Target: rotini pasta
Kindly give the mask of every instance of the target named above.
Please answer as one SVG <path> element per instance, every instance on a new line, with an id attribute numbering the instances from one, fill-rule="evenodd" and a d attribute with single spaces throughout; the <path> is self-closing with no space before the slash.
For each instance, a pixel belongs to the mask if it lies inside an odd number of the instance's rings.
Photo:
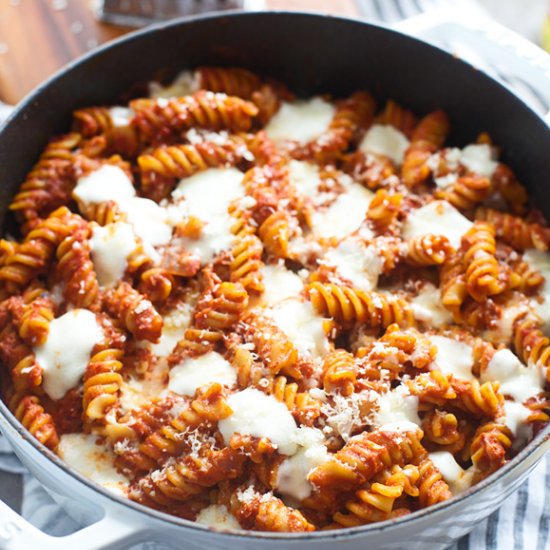
<path id="1" fill-rule="evenodd" d="M 101 483 L 140 504 L 207 525 L 222 521 L 223 528 L 295 533 L 352 527 L 398 518 L 449 499 L 504 466 L 550 419 L 550 350 L 548 304 L 550 229 L 539 212 L 528 207 L 526 191 L 487 134 L 460 148 L 445 142 L 452 135 L 448 115 L 439 110 L 419 116 L 390 99 L 378 113 L 373 97 L 363 90 L 338 100 L 328 95 L 299 100 L 281 83 L 239 67 L 206 66 L 180 73 L 172 84 L 150 83 L 148 97 L 133 97 L 129 104 L 85 106 L 73 112 L 73 132 L 52 138 L 11 203 L 21 238 L 0 239 L 0 396 L 31 435 L 74 467 L 96 472 Z"/>

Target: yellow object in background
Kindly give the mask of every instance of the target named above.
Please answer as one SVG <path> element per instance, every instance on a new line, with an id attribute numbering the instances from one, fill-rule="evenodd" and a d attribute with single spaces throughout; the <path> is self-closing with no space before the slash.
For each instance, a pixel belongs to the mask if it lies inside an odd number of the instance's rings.
<path id="1" fill-rule="evenodd" d="M 549 13 L 544 23 L 542 33 L 542 44 L 543 48 L 550 52 L 550 13 Z"/>

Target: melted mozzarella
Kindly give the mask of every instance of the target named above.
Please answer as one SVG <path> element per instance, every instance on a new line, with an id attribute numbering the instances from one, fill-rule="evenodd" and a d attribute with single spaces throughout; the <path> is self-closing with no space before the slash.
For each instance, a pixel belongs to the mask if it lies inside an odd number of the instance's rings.
<path id="1" fill-rule="evenodd" d="M 46 342 L 42 345 L 34 348 L 36 358 L 43 371 L 43 387 L 48 396 L 56 400 L 62 398 L 66 392 L 76 386 L 82 377 L 88 364 L 93 347 L 104 339 L 104 335 L 101 327 L 97 322 L 95 315 L 91 311 L 83 309 L 74 309 L 51 322 L 48 336 Z"/>
<path id="2" fill-rule="evenodd" d="M 79 178 L 73 193 L 73 197 L 85 204 L 96 204 L 105 202 L 110 200 L 120 203 L 124 203 L 136 195 L 135 189 L 130 179 L 122 169 L 116 166 L 106 164 L 86 176 Z"/>
<path id="3" fill-rule="evenodd" d="M 114 106 L 109 109 L 109 113 L 113 126 L 117 128 L 120 127 L 125 127 L 129 125 L 135 113 L 131 108 L 120 106 Z"/>
<path id="4" fill-rule="evenodd" d="M 367 291 L 372 290 L 377 286 L 379 276 L 382 269 L 382 261 L 375 248 L 371 246 L 367 247 L 358 240 L 354 238 L 349 238 L 340 242 L 337 247 L 329 249 L 322 261 L 325 264 L 336 267 L 338 274 L 344 279 L 348 281 L 356 288 Z"/>
<path id="5" fill-rule="evenodd" d="M 242 529 L 234 516 L 230 513 L 225 505 L 217 505 L 213 504 L 201 510 L 197 516 L 195 521 L 201 524 L 213 527 L 225 529 Z"/>
<path id="6" fill-rule="evenodd" d="M 429 453 L 429 457 L 435 466 L 439 471 L 449 486 L 453 494 L 456 494 L 462 492 L 471 486 L 472 482 L 473 472 L 468 470 L 464 470 L 456 461 L 453 455 L 448 452 L 443 451 L 437 452 Z"/>
<path id="7" fill-rule="evenodd" d="M 368 208 L 373 196 L 371 192 L 359 184 L 353 183 L 347 187 L 347 190 L 340 194 L 332 204 L 325 210 L 321 212 L 314 212 L 311 219 L 313 233 L 320 238 L 343 238 L 358 229 L 365 219 Z"/>
<path id="8" fill-rule="evenodd" d="M 430 326 L 438 328 L 452 323 L 452 317 L 441 301 L 441 291 L 431 283 L 428 283 L 423 286 L 418 295 L 411 300 L 411 304 L 414 316 L 418 320 L 429 324 Z"/>
<path id="9" fill-rule="evenodd" d="M 377 398 L 378 410 L 375 415 L 375 419 L 374 424 L 379 426 L 379 428 L 388 431 L 416 431 L 421 423 L 418 413 L 418 397 L 410 395 L 407 387 L 400 384 L 397 388 L 382 395 Z"/>
<path id="10" fill-rule="evenodd" d="M 510 396 L 515 400 L 519 402 L 523 402 L 531 397 L 535 396 L 543 391 L 545 380 L 545 369 L 541 366 L 532 364 L 525 366 L 509 349 L 503 349 L 496 352 L 484 371 L 481 376 L 482 381 L 500 381 L 500 393 Z"/>
<path id="11" fill-rule="evenodd" d="M 60 457 L 67 465 L 91 480 L 117 493 L 125 494 L 128 486 L 128 479 L 117 472 L 113 464 L 115 458 L 112 452 L 103 444 L 97 443 L 97 435 L 78 433 L 61 435 L 58 451 Z"/>
<path id="12" fill-rule="evenodd" d="M 471 371 L 474 361 L 472 348 L 466 344 L 446 337 L 438 336 L 430 336 L 430 340 L 437 348 L 435 363 L 443 373 L 452 375 L 457 378 L 467 380 L 471 380 L 475 378 Z"/>
<path id="13" fill-rule="evenodd" d="M 453 247 L 459 248 L 462 236 L 474 225 L 449 203 L 441 200 L 442 201 L 434 201 L 418 209 L 411 212 L 408 216 L 403 227 L 403 235 L 405 239 L 410 239 L 427 234 L 443 235 L 447 237 Z"/>
<path id="14" fill-rule="evenodd" d="M 477 174 L 490 178 L 498 165 L 498 163 L 492 159 L 492 151 L 490 145 L 486 144 L 473 144 L 465 147 L 461 152 L 460 163 L 469 170 Z"/>
<path id="15" fill-rule="evenodd" d="M 311 303 L 288 299 L 266 313 L 276 322 L 274 323 L 283 331 L 297 349 L 302 353 L 308 354 L 315 358 L 322 357 L 328 350 L 328 342 L 324 330 L 324 319 L 316 314 Z"/>
<path id="16" fill-rule="evenodd" d="M 289 177 L 290 182 L 299 193 L 309 197 L 317 196 L 320 179 L 319 170 L 318 166 L 310 162 L 291 160 L 288 165 Z"/>
<path id="17" fill-rule="evenodd" d="M 528 311 L 528 306 L 523 303 L 517 303 L 503 308 L 500 318 L 496 320 L 494 327 L 488 330 L 483 333 L 483 338 L 497 344 L 508 343 L 512 341 L 514 323 L 517 318 Z"/>
<path id="18" fill-rule="evenodd" d="M 303 282 L 301 278 L 283 265 L 264 265 L 261 270 L 264 286 L 264 290 L 261 296 L 261 303 L 268 305 L 272 305 L 280 302 L 288 298 L 296 297 L 303 291 Z"/>
<path id="19" fill-rule="evenodd" d="M 90 242 L 92 254 L 91 255 L 95 270 L 98 278 L 99 284 L 103 286 L 112 284 L 119 281 L 123 276 L 126 269 L 128 256 L 135 250 L 136 246 L 135 236 L 132 226 L 126 223 L 121 222 L 117 222 L 102 226 L 94 226 L 92 235 Z"/>
<path id="20" fill-rule="evenodd" d="M 335 113 L 335 109 L 333 105 L 316 96 L 315 98 L 303 101 L 298 101 L 291 103 L 283 102 L 279 110 L 272 118 L 265 129 L 269 137 L 276 142 L 280 142 L 286 140 L 291 140 L 296 141 L 301 144 L 305 144 L 319 137 L 327 131 Z"/>
<path id="21" fill-rule="evenodd" d="M 545 333 L 550 334 L 550 254 L 534 249 L 530 249 L 524 253 L 523 258 L 530 266 L 533 269 L 537 270 L 545 279 L 545 281 L 540 293 L 543 299 L 541 304 L 533 299 L 532 306 L 545 325 Z"/>
<path id="22" fill-rule="evenodd" d="M 132 224 L 136 235 L 141 238 L 144 244 L 152 247 L 166 244 L 170 241 L 172 234 L 172 227 L 168 219 L 166 210 L 150 199 L 135 197 L 125 203 L 120 205 L 122 210 L 126 213 L 128 222 Z"/>
<path id="23" fill-rule="evenodd" d="M 367 153 L 371 153 L 383 155 L 389 158 L 398 165 L 402 164 L 405 152 L 409 145 L 409 141 L 405 135 L 391 125 L 386 125 L 374 124 L 368 131 L 359 145 L 359 149 Z"/>
<path id="24" fill-rule="evenodd" d="M 244 189 L 242 185 L 243 174 L 235 168 L 217 168 L 206 170 L 183 180 L 182 179 L 172 194 L 175 199 L 184 198 L 188 213 L 204 222 L 199 239 L 195 240 L 186 238 L 182 239 L 182 245 L 192 253 L 196 255 L 204 262 L 209 262 L 219 253 L 230 248 L 233 241 L 231 228 L 234 221 L 228 213 L 228 208 L 231 202 L 244 196 Z"/>
<path id="25" fill-rule="evenodd" d="M 286 459 L 281 463 L 277 472 L 277 491 L 284 496 L 300 501 L 310 496 L 312 487 L 307 478 L 312 469 L 327 461 L 330 456 L 324 443 L 324 435 L 320 430 L 313 428 L 303 427 L 298 430 L 294 441 L 299 445 L 297 452 L 291 457 Z"/>
<path id="26" fill-rule="evenodd" d="M 210 352 L 195 358 L 187 358 L 180 364 L 174 367 L 170 370 L 170 374 L 168 388 L 175 393 L 182 395 L 187 395 L 192 396 L 199 387 L 216 383 L 231 387 L 236 383 L 237 378 L 235 369 L 221 355 L 216 352 Z"/>
<path id="27" fill-rule="evenodd" d="M 504 423 L 510 430 L 516 439 L 514 442 L 515 447 L 519 443 L 524 443 L 531 437 L 531 427 L 526 423 L 528 418 L 533 412 L 529 409 L 520 403 L 516 403 L 512 401 L 504 401 L 504 411 L 505 415 L 504 419 Z"/>
<path id="28" fill-rule="evenodd" d="M 170 85 L 164 86 L 157 82 L 153 82 L 149 83 L 149 96 L 155 98 L 168 98 L 179 97 L 193 94 L 199 90 L 199 83 L 197 78 L 194 73 L 188 70 L 184 70 L 177 75 Z"/>
<path id="29" fill-rule="evenodd" d="M 186 303 L 180 303 L 178 307 L 163 318 L 163 328 L 160 340 L 155 344 L 147 343 L 153 353 L 158 357 L 166 357 L 172 352 L 178 341 L 182 339 L 187 328 L 189 327 L 193 310 L 192 304 Z"/>
<path id="30" fill-rule="evenodd" d="M 284 404 L 258 390 L 251 388 L 246 389 L 230 395 L 227 400 L 228 404 L 233 411 L 230 416 L 220 421 L 218 426 L 226 444 L 228 444 L 233 434 L 251 435 L 259 438 L 266 437 L 276 446 L 281 454 L 292 455 L 297 451 L 297 445 L 295 441 L 297 428 L 296 424 L 290 412 Z"/>

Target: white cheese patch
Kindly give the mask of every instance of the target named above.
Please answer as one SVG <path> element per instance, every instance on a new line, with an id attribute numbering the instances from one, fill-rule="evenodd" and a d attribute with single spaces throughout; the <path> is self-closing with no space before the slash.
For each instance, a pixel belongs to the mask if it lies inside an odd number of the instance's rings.
<path id="1" fill-rule="evenodd" d="M 94 204 L 106 202 L 110 200 L 114 201 L 118 204 L 120 211 L 126 214 L 127 220 L 133 226 L 135 234 L 142 239 L 145 250 L 156 262 L 159 258 L 154 250 L 155 246 L 167 244 L 171 239 L 173 227 L 178 220 L 171 219 L 169 210 L 162 207 L 150 199 L 138 197 L 131 181 L 121 168 L 109 165 L 104 165 L 87 176 L 79 179 L 73 193 L 74 197 L 85 204 Z"/>
<path id="2" fill-rule="evenodd" d="M 533 300 L 531 305 L 544 324 L 546 335 L 550 334 L 550 254 L 534 249 L 529 249 L 524 253 L 523 258 L 529 265 L 533 269 L 538 271 L 545 279 L 543 286 L 540 291 L 540 295 L 543 299 L 541 304 L 537 301 Z"/>
<path id="3" fill-rule="evenodd" d="M 258 390 L 251 388 L 229 395 L 227 401 L 233 413 L 228 417 L 218 422 L 218 426 L 226 444 L 229 444 L 232 435 L 238 433 L 244 435 L 249 435 L 261 438 L 268 438 L 278 449 L 279 453 L 286 455 L 292 455 L 297 451 L 296 434 L 298 429 L 292 415 L 284 404 Z"/>
<path id="4" fill-rule="evenodd" d="M 128 486 L 128 479 L 117 472 L 113 464 L 115 456 L 104 444 L 98 444 L 96 435 L 77 433 L 61 435 L 58 451 L 60 457 L 67 465 L 86 477 L 116 493 L 121 493 L 125 494 Z"/>
<path id="5" fill-rule="evenodd" d="M 481 375 L 481 381 L 500 381 L 500 394 L 512 397 L 516 401 L 522 403 L 526 400 L 539 394 L 543 391 L 545 380 L 545 368 L 539 365 L 532 364 L 525 366 L 509 349 L 502 349 L 497 351 Z"/>
<path id="6" fill-rule="evenodd" d="M 391 125 L 386 125 L 374 124 L 367 132 L 359 145 L 359 150 L 363 151 L 367 153 L 371 153 L 383 155 L 391 159 L 396 165 L 401 165 L 403 161 L 405 152 L 409 145 L 409 141 L 403 133 Z"/>
<path id="7" fill-rule="evenodd" d="M 155 344 L 147 343 L 152 352 L 158 357 L 167 357 L 173 350 L 176 345 L 183 337 L 186 330 L 190 324 L 193 311 L 193 305 L 189 303 L 180 303 L 177 308 L 163 318 L 163 328 L 160 340 Z"/>
<path id="8" fill-rule="evenodd" d="M 278 493 L 296 500 L 300 501 L 310 496 L 312 487 L 308 480 L 308 475 L 312 469 L 329 460 L 330 456 L 324 443 L 324 435 L 320 430 L 308 427 L 301 427 L 296 434 L 295 441 L 299 446 L 297 452 L 291 457 L 284 460 L 280 465 L 277 474 L 277 480 L 276 485 Z"/>
<path id="9" fill-rule="evenodd" d="M 378 410 L 375 415 L 374 424 L 380 427 L 378 429 L 389 431 L 416 431 L 421 423 L 418 413 L 418 397 L 410 395 L 408 387 L 401 385 L 396 388 L 388 392 L 377 397 Z"/>
<path id="10" fill-rule="evenodd" d="M 318 194 L 318 189 L 320 182 L 319 167 L 315 164 L 305 161 L 290 160 L 288 167 L 289 180 L 298 193 L 309 197 L 313 197 Z"/>
<path id="11" fill-rule="evenodd" d="M 442 189 L 446 189 L 450 187 L 456 183 L 458 179 L 458 175 L 452 172 L 451 173 L 438 177 L 434 178 L 434 183 L 435 181 L 436 186 Z"/>
<path id="12" fill-rule="evenodd" d="M 451 453 L 444 451 L 429 453 L 429 457 L 435 466 L 439 471 L 450 488 L 453 494 L 456 494 L 462 492 L 471 486 L 472 482 L 473 472 L 469 470 L 464 470 L 456 461 L 454 457 Z"/>
<path id="13" fill-rule="evenodd" d="M 490 178 L 494 173 L 499 163 L 492 159 L 492 150 L 490 145 L 486 144 L 472 144 L 465 147 L 461 152 L 460 163 L 472 172 Z"/>
<path id="14" fill-rule="evenodd" d="M 475 378 L 471 370 L 474 363 L 473 352 L 471 346 L 453 339 L 441 336 L 430 336 L 429 339 L 437 347 L 437 352 L 435 360 L 435 364 L 444 374 L 451 374 L 458 379 L 471 380 Z"/>
<path id="15" fill-rule="evenodd" d="M 171 196 L 176 199 L 184 198 L 188 214 L 204 221 L 206 225 L 202 228 L 200 238 L 196 240 L 186 238 L 182 239 L 182 246 L 199 257 L 203 263 L 211 261 L 217 254 L 231 247 L 234 238 L 230 230 L 234 222 L 228 212 L 228 208 L 232 201 L 243 197 L 245 193 L 242 183 L 243 173 L 234 168 L 213 168 L 181 180 Z"/>
<path id="16" fill-rule="evenodd" d="M 483 338 L 493 343 L 499 344 L 506 343 L 511 343 L 513 335 L 513 328 L 515 320 L 521 315 L 525 314 L 529 309 L 525 303 L 518 303 L 503 308 L 500 317 L 495 321 L 495 325 L 490 330 L 484 331 Z"/>
<path id="17" fill-rule="evenodd" d="M 150 199 L 135 197 L 125 203 L 120 204 L 121 210 L 125 212 L 129 223 L 133 225 L 136 235 L 141 238 L 144 244 L 152 247 L 166 244 L 170 241 L 172 234 L 172 225 L 168 219 L 166 210 Z"/>
<path id="18" fill-rule="evenodd" d="M 102 341 L 104 337 L 102 329 L 98 323 L 94 313 L 85 309 L 74 309 L 51 322 L 48 336 L 46 342 L 42 345 L 34 348 L 37 361 L 43 370 L 43 387 L 48 396 L 55 400 L 62 398 L 68 391 L 77 385 L 85 372 L 92 351 L 95 345 Z"/>
<path id="19" fill-rule="evenodd" d="M 200 511 L 196 518 L 195 522 L 208 526 L 223 529 L 233 529 L 237 530 L 241 528 L 237 520 L 229 511 L 225 505 L 219 505 L 213 504 Z"/>
<path id="20" fill-rule="evenodd" d="M 520 403 L 516 403 L 512 401 L 504 401 L 504 411 L 505 415 L 504 419 L 504 423 L 510 430 L 515 438 L 514 445 L 523 444 L 531 437 L 531 427 L 526 423 L 528 418 L 532 413 L 532 411 Z"/>
<path id="21" fill-rule="evenodd" d="M 179 97 L 193 94 L 199 90 L 199 83 L 195 74 L 188 70 L 184 70 L 177 75 L 170 85 L 164 86 L 157 82 L 149 82 L 149 95 L 153 98 L 168 98 Z"/>
<path id="22" fill-rule="evenodd" d="M 308 100 L 300 101 L 296 101 L 292 103 L 283 102 L 279 110 L 271 119 L 265 129 L 269 137 L 276 142 L 288 140 L 296 141 L 301 144 L 305 144 L 319 137 L 327 131 L 335 113 L 335 107 L 317 96 Z"/>
<path id="23" fill-rule="evenodd" d="M 112 123 L 115 128 L 124 127 L 128 126 L 136 113 L 130 108 L 121 106 L 114 106 L 109 109 L 109 114 L 111 118 Z"/>
<path id="24" fill-rule="evenodd" d="M 443 235 L 447 237 L 453 247 L 459 248 L 462 236 L 474 225 L 456 209 L 446 201 L 434 201 L 418 209 L 412 211 L 408 216 L 403 227 L 403 236 L 406 240 L 428 234 Z"/>
<path id="25" fill-rule="evenodd" d="M 324 319 L 315 312 L 311 303 L 293 299 L 288 299 L 270 310 L 265 311 L 275 322 L 277 326 L 281 329 L 299 351 L 304 354 L 310 355 L 314 358 L 321 357 L 328 352 L 329 347 L 328 340 L 324 331 Z"/>
<path id="26" fill-rule="evenodd" d="M 236 383 L 237 378 L 235 369 L 220 354 L 212 351 L 195 358 L 187 358 L 180 364 L 172 368 L 170 372 L 168 388 L 175 393 L 182 395 L 186 395 L 191 396 L 195 394 L 196 390 L 200 387 L 214 383 L 218 383 L 230 387 Z"/>
<path id="27" fill-rule="evenodd" d="M 341 239 L 358 229 L 365 219 L 368 208 L 374 194 L 362 186 L 353 182 L 344 192 L 339 195 L 336 199 L 328 208 L 321 212 L 314 212 L 311 219 L 313 233 L 319 238 L 329 238 L 333 237 Z"/>
<path id="28" fill-rule="evenodd" d="M 298 275 L 289 270 L 283 265 L 274 264 L 276 265 L 265 265 L 260 269 L 263 277 L 264 290 L 261 296 L 261 303 L 267 305 L 273 305 L 292 297 L 296 297 L 303 291 L 303 281 Z"/>
<path id="29" fill-rule="evenodd" d="M 438 328 L 447 325 L 452 324 L 452 317 L 441 301 L 441 290 L 430 283 L 426 283 L 422 288 L 418 294 L 411 301 L 411 305 L 414 316 L 418 320 L 426 323 L 433 327 Z"/>
<path id="30" fill-rule="evenodd" d="M 374 247 L 370 246 L 366 246 L 358 239 L 351 237 L 340 242 L 337 247 L 329 249 L 321 261 L 323 264 L 335 267 L 337 272 L 342 278 L 351 283 L 354 287 L 365 291 L 369 291 L 375 289 L 378 283 L 379 274 L 381 274 L 383 265 L 382 260 Z"/>
<path id="31" fill-rule="evenodd" d="M 91 252 L 91 256 L 98 279 L 99 284 L 103 286 L 111 285 L 119 281 L 123 276 L 127 266 L 127 260 L 130 254 L 135 250 L 136 246 L 135 234 L 131 225 L 123 222 L 117 222 L 101 226 L 97 225 L 93 227 L 92 236 L 90 240 Z"/>
<path id="32" fill-rule="evenodd" d="M 136 195 L 135 189 L 131 181 L 125 172 L 119 167 L 107 164 L 105 164 L 98 169 L 85 176 L 78 179 L 77 184 L 73 192 L 73 197 L 85 204 L 96 204 L 106 202 L 110 200 L 120 203 L 124 203 Z"/>

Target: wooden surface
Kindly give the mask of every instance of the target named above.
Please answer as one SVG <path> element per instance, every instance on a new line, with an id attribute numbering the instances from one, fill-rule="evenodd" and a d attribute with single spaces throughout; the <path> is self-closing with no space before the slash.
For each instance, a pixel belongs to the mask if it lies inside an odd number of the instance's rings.
<path id="1" fill-rule="evenodd" d="M 92 10 L 92 0 L 0 0 L 0 100 L 13 105 L 37 85 L 66 63 L 98 45 L 131 31 L 131 29 L 100 23 L 95 19 Z M 267 0 L 267 7 L 271 9 L 283 9 L 313 11 L 352 16 L 356 14 L 354 0 Z"/>

